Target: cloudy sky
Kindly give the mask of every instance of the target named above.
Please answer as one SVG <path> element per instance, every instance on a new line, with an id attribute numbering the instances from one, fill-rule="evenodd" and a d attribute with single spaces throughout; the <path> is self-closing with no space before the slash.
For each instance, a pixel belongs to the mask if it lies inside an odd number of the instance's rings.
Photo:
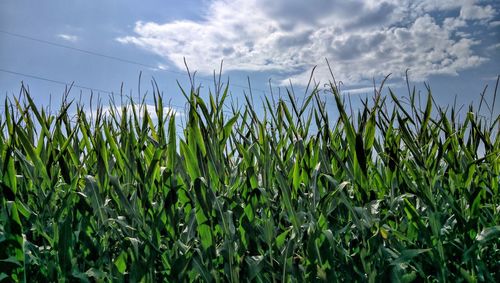
<path id="1" fill-rule="evenodd" d="M 500 3 L 496 1 L 452 0 L 434 1 L 429 0 L 415 1 L 404 0 L 366 1 L 285 0 L 267 1 L 260 0 L 132 1 L 117 0 L 99 1 L 43 1 L 5 0 L 0 3 L 0 95 L 18 93 L 21 80 L 27 83 L 39 101 L 46 101 L 47 93 L 57 96 L 65 89 L 61 83 L 69 82 L 103 91 L 118 91 L 123 81 L 125 92 L 136 93 L 139 73 L 143 71 L 142 79 L 143 89 L 148 89 L 150 79 L 154 77 L 173 104 L 181 105 L 183 101 L 175 82 L 187 83 L 184 64 L 184 57 L 191 71 L 196 69 L 200 84 L 209 89 L 212 74 L 224 60 L 224 77 L 233 81 L 232 96 L 242 95 L 249 78 L 257 93 L 267 95 L 269 79 L 274 87 L 287 86 L 290 80 L 299 89 L 307 83 L 313 67 L 318 66 L 314 75 L 316 82 L 325 83 L 331 78 L 324 60 L 329 60 L 336 79 L 341 81 L 346 94 L 355 95 L 369 93 L 374 80 L 379 83 L 384 76 L 391 74 L 389 85 L 395 90 L 403 91 L 405 70 L 409 70 L 410 80 L 420 89 L 425 90 L 423 82 L 429 83 L 439 103 L 451 103 L 456 96 L 460 103 L 467 104 L 478 99 L 480 93 L 487 84 L 491 90 L 500 71 Z"/>

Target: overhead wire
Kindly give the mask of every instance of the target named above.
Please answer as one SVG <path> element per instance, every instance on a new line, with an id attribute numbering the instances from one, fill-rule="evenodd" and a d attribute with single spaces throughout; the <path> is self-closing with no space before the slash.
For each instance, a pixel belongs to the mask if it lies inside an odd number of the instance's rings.
<path id="1" fill-rule="evenodd" d="M 110 55 L 62 44 L 55 42 L 34 37 L 13 32 L 0 29 L 0 33 L 11 36 L 40 43 L 47 44 L 47 45 L 83 53 L 88 55 L 100 57 L 125 63 L 148 68 L 161 72 L 166 72 L 185 76 L 188 75 L 187 73 L 173 70 L 162 69 L 152 65 L 141 62 Z M 86 86 L 53 79 L 11 70 L 0 68 L 0 72 L 36 79 L 67 86 L 70 85 L 77 88 L 105 94 L 114 95 L 120 93 L 94 87 Z M 248 86 L 244 86 L 237 84 L 231 83 L 231 87 L 239 88 L 250 91 L 251 96 L 252 91 L 256 91 L 266 93 L 266 91 L 261 89 L 252 87 L 248 77 Z M 199 80 L 208 81 L 212 83 L 215 83 L 214 79 L 202 78 L 198 78 Z M 170 104 L 180 110 L 185 108 Z M 286 101 L 287 99 L 280 98 Z"/>
<path id="2" fill-rule="evenodd" d="M 20 38 L 37 42 L 61 48 L 63 48 L 79 52 L 85 53 L 89 55 L 101 57 L 126 63 L 154 69 L 158 69 L 157 67 L 139 62 L 135 61 L 114 56 L 108 55 L 93 51 L 87 50 L 66 45 L 50 41 L 29 36 L 16 33 L 3 30 L 0 30 L 0 34 L 1 33 L 11 36 Z M 180 71 L 175 73 L 181 73 Z M 171 71 L 174 72 L 176 71 Z"/>
<path id="3" fill-rule="evenodd" d="M 112 95 L 114 92 L 106 90 L 98 89 L 99 88 L 90 87 L 72 83 L 65 82 L 34 75 L 14 71 L 1 68 L 0 67 L 0 72 L 2 72 L 20 76 L 41 80 L 53 83 L 67 86 L 70 85 L 77 88 L 82 89 L 88 90 L 96 92 L 105 93 Z"/>
<path id="4" fill-rule="evenodd" d="M 2 72 L 20 76 L 31 78 L 35 79 L 49 82 L 66 86 L 71 86 L 75 88 L 87 90 L 98 93 L 102 93 L 106 94 L 113 95 L 120 93 L 121 92 L 117 92 L 106 90 L 101 89 L 93 87 L 85 86 L 77 84 L 66 82 L 61 81 L 48 78 L 35 75 L 18 72 L 1 68 L 0 67 L 0 72 Z M 179 109 L 179 110 L 184 108 L 178 105 L 171 104 L 169 105 Z"/>
<path id="5" fill-rule="evenodd" d="M 124 63 L 135 65 L 148 68 L 160 72 L 166 72 L 174 74 L 186 76 L 187 74 L 184 72 L 172 70 L 163 69 L 153 65 L 116 56 L 113 56 L 94 51 L 89 50 L 75 47 L 47 40 L 34 37 L 13 32 L 0 29 L 0 33 L 10 36 L 32 41 L 49 45 L 55 47 L 62 48 L 78 52 L 84 53 L 88 55 L 95 56 L 117 61 Z M 247 90 L 250 90 L 250 87 L 237 84 L 231 83 L 231 86 Z M 267 91 L 255 88 L 252 87 L 251 91 L 258 91 L 264 93 Z M 203 78 L 197 78 L 204 81 L 214 82 L 213 79 Z"/>
<path id="6" fill-rule="evenodd" d="M 111 95 L 115 95 L 121 93 L 120 91 L 115 92 L 113 91 L 105 90 L 93 87 L 76 84 L 52 79 L 35 75 L 18 72 L 1 68 L 0 67 L 0 72 L 26 77 L 57 84 L 66 86 L 70 86 L 74 88 L 82 89 L 87 90 L 98 93 L 102 93 Z M 185 106 L 181 106 L 176 104 L 168 103 L 166 106 L 178 111 L 185 112 Z M 229 111 L 222 111 L 225 113 L 232 113 Z M 4 104 L 0 104 L 1 107 Z"/>

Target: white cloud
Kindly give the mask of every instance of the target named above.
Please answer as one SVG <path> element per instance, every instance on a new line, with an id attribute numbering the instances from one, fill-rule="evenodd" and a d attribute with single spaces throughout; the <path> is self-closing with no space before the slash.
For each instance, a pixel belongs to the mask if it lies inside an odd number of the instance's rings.
<path id="1" fill-rule="evenodd" d="M 434 11 L 446 11 L 459 10 L 460 18 L 467 20 L 487 20 L 492 18 L 496 13 L 494 9 L 491 5 L 482 5 L 478 3 L 481 1 L 473 0 L 442 0 L 438 1 L 434 0 L 424 0 L 422 1 L 414 1 L 411 5 L 412 9 L 417 11 L 423 13 Z"/>
<path id="2" fill-rule="evenodd" d="M 496 43 L 498 44 L 494 44 L 488 47 L 487 46 L 487 50 L 494 51 L 497 49 L 500 49 L 500 43 Z"/>
<path id="3" fill-rule="evenodd" d="M 475 4 L 476 1 L 470 0 L 467 1 L 465 1 L 461 8 L 460 13 L 460 17 L 467 20 L 487 20 L 492 18 L 495 14 L 495 12 L 491 5 L 484 6 L 480 6 Z"/>
<path id="4" fill-rule="evenodd" d="M 316 79 L 326 82 L 330 76 L 324 60 L 329 59 L 335 75 L 342 81 L 357 82 L 392 73 L 399 77 L 409 67 L 412 79 L 419 80 L 433 74 L 443 74 L 456 75 L 459 71 L 477 66 L 488 59 L 476 55 L 472 48 L 481 42 L 463 31 L 471 21 L 486 24 L 496 12 L 490 5 L 482 5 L 474 1 L 438 1 L 424 0 L 416 3 L 408 0 L 374 1 L 329 1 L 313 0 L 314 3 L 296 0 L 279 0 L 271 2 L 262 0 L 216 0 L 211 3 L 203 21 L 184 20 L 165 23 L 137 22 L 134 30 L 135 34 L 116 39 L 121 43 L 139 46 L 163 57 L 178 68 L 184 69 L 184 56 L 190 68 L 209 75 L 224 60 L 225 71 L 237 70 L 254 71 L 275 71 L 284 77 L 292 77 L 297 84 L 306 84 L 312 67 L 317 64 Z M 459 16 L 440 19 L 432 17 L 434 11 L 454 11 Z"/>
<path id="5" fill-rule="evenodd" d="M 374 94 L 375 90 L 373 86 L 371 87 L 351 88 L 349 89 L 341 90 L 343 93 L 352 95 L 357 94 Z"/>
<path id="6" fill-rule="evenodd" d="M 66 41 L 72 42 L 73 43 L 78 41 L 79 39 L 79 37 L 75 35 L 65 34 L 59 34 L 56 36 Z"/>

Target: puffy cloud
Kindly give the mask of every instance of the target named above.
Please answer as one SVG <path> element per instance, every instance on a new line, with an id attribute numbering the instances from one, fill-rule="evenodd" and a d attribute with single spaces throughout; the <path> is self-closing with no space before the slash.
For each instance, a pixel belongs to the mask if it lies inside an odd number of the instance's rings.
<path id="1" fill-rule="evenodd" d="M 134 31 L 134 35 L 118 38 L 119 42 L 136 45 L 159 55 L 180 69 L 184 68 L 184 56 L 190 68 L 209 75 L 224 60 L 225 71 L 237 70 L 254 71 L 274 71 L 283 78 L 292 77 L 295 83 L 305 84 L 314 65 L 320 65 L 316 72 L 316 78 L 324 82 L 329 79 L 330 73 L 325 64 L 325 58 L 329 59 L 334 73 L 340 80 L 356 82 L 393 73 L 400 76 L 409 67 L 413 79 L 424 79 L 431 74 L 446 74 L 453 75 L 462 70 L 478 66 L 487 59 L 476 55 L 473 50 L 481 42 L 464 31 L 472 21 L 487 25 L 496 13 L 490 5 L 482 5 L 473 1 L 435 1 L 427 0 L 416 3 L 408 0 L 372 1 L 320 1 L 279 0 L 271 2 L 260 0 L 216 0 L 211 3 L 203 21 L 184 20 L 165 23 L 137 22 Z M 455 17 L 435 18 L 436 11 L 454 11 Z"/>
<path id="2" fill-rule="evenodd" d="M 484 6 L 480 6 L 473 3 L 476 1 L 468 0 L 470 1 L 465 1 L 460 10 L 460 17 L 467 20 L 487 20 L 492 18 L 495 14 L 495 12 L 491 5 Z"/>

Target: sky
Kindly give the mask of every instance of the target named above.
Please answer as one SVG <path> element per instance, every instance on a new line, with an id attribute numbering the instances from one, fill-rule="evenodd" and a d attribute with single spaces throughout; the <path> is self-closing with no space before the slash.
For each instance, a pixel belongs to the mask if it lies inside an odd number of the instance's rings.
<path id="1" fill-rule="evenodd" d="M 241 102 L 250 82 L 254 96 L 270 95 L 270 86 L 277 93 L 292 85 L 300 98 L 315 66 L 314 81 L 321 86 L 331 80 L 327 59 L 337 82 L 341 82 L 341 92 L 359 102 L 358 96 L 373 95 L 373 83 L 379 84 L 386 75 L 391 75 L 385 84 L 401 96 L 407 95 L 404 73 L 408 70 L 410 83 L 425 94 L 425 83 L 430 86 L 437 103 L 444 105 L 457 101 L 459 105 L 478 104 L 481 93 L 487 85 L 486 98 L 491 97 L 500 68 L 500 2 L 465 0 L 420 1 L 396 0 L 374 1 L 277 0 L 273 1 L 253 0 L 200 0 L 188 1 L 157 0 L 135 1 L 126 0 L 84 1 L 49 0 L 45 1 L 1 0 L 0 8 L 0 105 L 5 96 L 18 95 L 22 80 L 28 86 L 37 103 L 44 105 L 56 105 L 68 83 L 88 88 L 73 87 L 70 98 L 90 97 L 90 87 L 106 101 L 110 92 L 136 96 L 147 91 L 151 94 L 151 79 L 156 80 L 166 99 L 180 112 L 185 102 L 177 83 L 189 88 L 185 64 L 194 72 L 203 93 L 213 88 L 213 76 L 223 62 L 223 81 L 230 80 L 232 99 Z"/>

